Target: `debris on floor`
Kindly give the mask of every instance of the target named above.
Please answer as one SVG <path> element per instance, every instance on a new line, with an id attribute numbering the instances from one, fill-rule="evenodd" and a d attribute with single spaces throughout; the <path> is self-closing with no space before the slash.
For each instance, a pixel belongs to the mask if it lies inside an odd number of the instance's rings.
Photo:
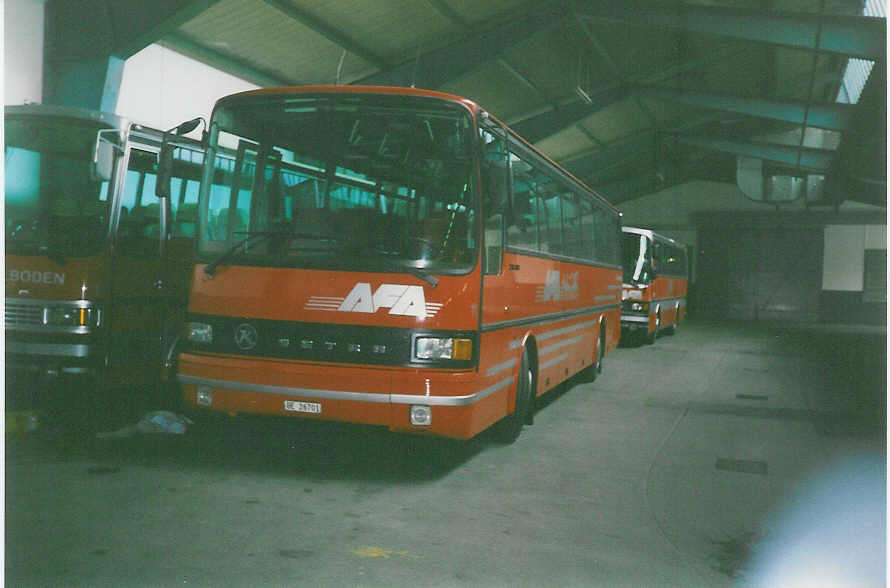
<path id="1" fill-rule="evenodd" d="M 101 439 L 111 439 L 126 438 L 146 434 L 172 434 L 181 435 L 185 434 L 188 425 L 194 424 L 192 420 L 187 417 L 167 411 L 155 411 L 149 413 L 134 425 L 124 427 L 115 431 L 98 433 L 97 437 Z"/>

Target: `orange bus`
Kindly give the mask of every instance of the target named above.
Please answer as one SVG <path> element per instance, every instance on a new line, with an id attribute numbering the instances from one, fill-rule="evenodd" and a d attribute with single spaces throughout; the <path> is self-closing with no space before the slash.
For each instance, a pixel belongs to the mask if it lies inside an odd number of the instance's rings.
<path id="1" fill-rule="evenodd" d="M 152 384 L 160 372 L 165 342 L 181 332 L 187 294 L 203 152 L 199 142 L 166 134 L 172 152 L 174 197 L 160 200 L 155 193 L 158 157 L 166 133 L 138 125 L 113 115 L 72 108 L 41 105 L 24 105 L 5 107 L 5 352 L 7 409 L 31 409 L 47 406 L 62 381 L 90 384 L 82 389 L 136 387 Z"/>
<path id="2" fill-rule="evenodd" d="M 187 407 L 232 414 L 257 413 L 380 425 L 394 431 L 467 439 L 500 422 L 497 431 L 509 442 L 532 420 L 535 399 L 580 371 L 590 379 L 600 371 L 603 356 L 617 346 L 620 336 L 620 224 L 618 211 L 474 103 L 453 95 L 407 88 L 339 86 L 266 89 L 225 97 L 217 103 L 209 125 L 207 168 L 202 182 L 195 266 L 177 374 Z"/>
<path id="3" fill-rule="evenodd" d="M 623 280 L 621 326 L 623 335 L 642 339 L 653 344 L 660 332 L 674 334 L 680 322 L 685 317 L 688 279 L 688 268 L 686 247 L 674 240 L 647 229 L 631 227 L 622 227 L 623 249 Z"/>

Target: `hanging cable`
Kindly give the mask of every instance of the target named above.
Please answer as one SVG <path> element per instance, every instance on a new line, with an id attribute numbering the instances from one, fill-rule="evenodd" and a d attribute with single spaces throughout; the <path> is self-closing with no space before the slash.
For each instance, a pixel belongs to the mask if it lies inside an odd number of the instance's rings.
<path id="1" fill-rule="evenodd" d="M 341 72 L 342 68 L 347 52 L 348 51 L 344 49 L 338 64 L 336 76 L 336 84 L 337 86 L 341 85 Z"/>

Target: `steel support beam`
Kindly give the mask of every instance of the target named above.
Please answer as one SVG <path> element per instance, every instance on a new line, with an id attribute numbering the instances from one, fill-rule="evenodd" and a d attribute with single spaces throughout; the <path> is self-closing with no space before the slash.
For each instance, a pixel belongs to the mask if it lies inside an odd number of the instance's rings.
<path id="1" fill-rule="evenodd" d="M 175 29 L 219 0 L 158 0 L 151 3 L 135 0 L 51 0 L 46 3 L 45 16 L 44 83 L 44 102 L 51 104 L 68 105 L 109 112 L 115 111 L 119 93 L 125 59 L 157 40 L 164 34 Z"/>
<path id="2" fill-rule="evenodd" d="M 557 2 L 532 11 L 517 19 L 468 37 L 447 47 L 421 54 L 419 59 L 411 59 L 391 68 L 354 80 L 353 84 L 412 86 L 430 89 L 437 89 L 486 63 L 496 59 L 510 48 L 523 42 L 530 36 L 555 26 L 565 21 L 567 14 L 562 3 Z"/>
<path id="3" fill-rule="evenodd" d="M 137 21 L 130 24 L 132 31 L 117 50 L 117 54 L 125 59 L 137 53 L 146 47 L 163 39 L 165 35 L 175 32 L 179 27 L 216 4 L 220 0 L 187 0 L 177 2 L 178 6 L 174 5 L 170 7 L 169 11 L 159 13 L 155 11 L 157 3 L 152 2 L 149 6 L 144 2 L 129 2 L 133 6 L 128 7 L 128 21 Z M 140 22 L 146 24 L 147 28 L 136 28 Z M 157 20 L 158 15 L 163 18 Z M 140 8 L 134 11 L 135 6 Z"/>
<path id="4" fill-rule="evenodd" d="M 849 128 L 856 109 L 854 105 L 834 103 L 808 103 L 804 101 L 784 100 L 715 94 L 650 86 L 636 86 L 635 91 L 646 97 L 696 107 L 748 115 L 754 117 L 766 118 L 826 129 L 843 131 Z"/>
<path id="5" fill-rule="evenodd" d="M 342 48 L 381 69 L 387 70 L 393 66 L 389 61 L 345 35 L 338 29 L 330 25 L 289 1 L 285 0 L 262 0 L 267 4 L 275 8 L 289 18 L 302 24 Z"/>
<path id="6" fill-rule="evenodd" d="M 56 61 L 46 65 L 44 79 L 44 102 L 48 104 L 79 107 L 97 111 L 113 113 L 116 108 L 124 67 L 124 60 L 113 56 L 71 61 Z"/>
<path id="7" fill-rule="evenodd" d="M 583 103 L 573 103 L 567 106 L 524 118 L 510 125 L 532 143 L 555 134 L 606 107 L 629 96 L 629 92 L 622 86 L 622 82 L 616 80 L 597 87 L 589 92 L 595 103 L 586 107 Z M 738 49 L 730 48 L 715 53 L 706 58 L 693 60 L 643 76 L 638 76 L 629 80 L 636 83 L 649 84 L 669 80 L 685 73 L 725 59 L 729 59 L 741 53 Z"/>
<path id="8" fill-rule="evenodd" d="M 679 135 L 674 138 L 679 144 L 743 156 L 757 158 L 821 173 L 828 171 L 836 157 L 835 150 L 810 148 L 775 143 L 734 141 L 694 136 Z"/>
<path id="9" fill-rule="evenodd" d="M 886 21 L 882 18 L 828 14 L 823 15 L 696 5 L 682 3 L 669 5 L 633 2 L 629 3 L 622 0 L 600 0 L 596 2 L 585 2 L 575 8 L 581 17 L 631 25 L 661 28 L 672 28 L 691 32 L 723 36 L 790 47 L 883 61 L 886 55 Z"/>
<path id="10" fill-rule="evenodd" d="M 574 175 L 580 178 L 594 179 L 608 170 L 631 161 L 646 162 L 640 167 L 650 167 L 654 152 L 655 131 L 646 131 L 614 143 L 610 143 L 608 148 L 595 151 L 591 155 L 560 162 L 563 167 Z"/>
<path id="11" fill-rule="evenodd" d="M 516 123 L 512 127 L 515 131 L 529 142 L 534 143 L 554 134 L 559 131 L 568 127 L 610 105 L 623 99 L 629 95 L 628 91 L 620 85 L 613 85 L 609 90 L 591 96 L 593 102 L 589 104 L 581 101 L 572 103 Z"/>
<path id="12" fill-rule="evenodd" d="M 168 34 L 157 43 L 201 62 L 260 86 L 278 86 L 299 85 L 300 81 L 282 78 L 274 74 L 262 71 L 244 62 L 198 44 L 180 35 L 174 34 Z"/>

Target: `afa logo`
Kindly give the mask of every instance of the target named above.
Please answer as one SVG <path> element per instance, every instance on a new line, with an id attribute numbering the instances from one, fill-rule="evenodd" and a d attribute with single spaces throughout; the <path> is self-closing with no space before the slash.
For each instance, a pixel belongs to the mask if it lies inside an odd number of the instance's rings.
<path id="1" fill-rule="evenodd" d="M 426 302 L 423 287 L 414 285 L 388 284 L 381 284 L 373 293 L 369 282 L 358 282 L 352 289 L 345 298 L 335 297 L 311 296 L 304 308 L 308 310 L 317 310 L 347 312 L 375 313 L 381 309 L 388 308 L 388 315 L 413 316 L 421 319 L 430 318 L 438 312 L 443 304 Z"/>
<path id="2" fill-rule="evenodd" d="M 536 297 L 536 302 L 576 300 L 579 294 L 578 272 L 574 272 L 562 278 L 558 270 L 548 270 L 544 286 L 538 286 Z"/>

